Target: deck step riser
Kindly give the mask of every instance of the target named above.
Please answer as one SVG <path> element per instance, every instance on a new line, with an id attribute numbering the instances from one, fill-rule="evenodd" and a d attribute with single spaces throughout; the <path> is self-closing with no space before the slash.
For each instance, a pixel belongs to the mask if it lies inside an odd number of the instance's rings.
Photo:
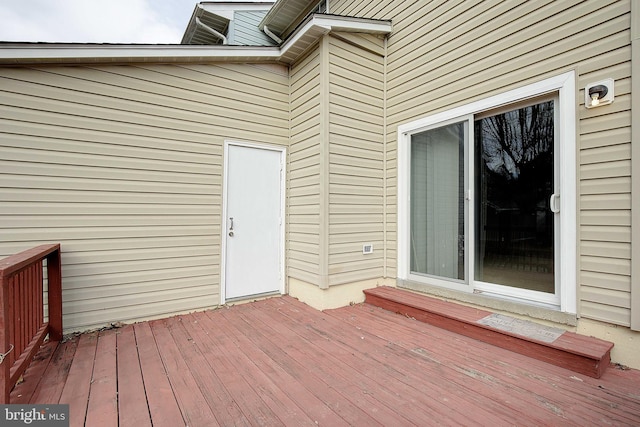
<path id="1" fill-rule="evenodd" d="M 412 292 L 386 287 L 381 287 L 365 291 L 365 302 L 415 319 L 458 334 L 466 336 L 499 347 L 592 377 L 599 379 L 610 363 L 610 351 L 614 344 L 605 341 L 569 332 L 565 332 L 551 344 L 500 330 L 476 322 L 492 313 L 416 294 Z"/>

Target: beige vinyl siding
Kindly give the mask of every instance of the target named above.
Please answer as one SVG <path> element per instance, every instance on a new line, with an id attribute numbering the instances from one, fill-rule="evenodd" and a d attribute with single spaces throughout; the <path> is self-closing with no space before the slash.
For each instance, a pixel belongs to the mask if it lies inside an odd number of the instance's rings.
<path id="1" fill-rule="evenodd" d="M 404 123 L 572 70 L 577 72 L 578 136 L 578 235 L 578 279 L 579 315 L 626 326 L 630 324 L 631 258 L 630 251 L 631 219 L 630 132 L 631 121 L 630 68 L 630 1 L 516 1 L 494 2 L 469 1 L 459 2 L 437 1 L 425 3 L 406 1 L 377 2 L 336 0 L 331 3 L 331 13 L 381 19 L 391 19 L 395 28 L 388 41 L 387 107 L 387 196 L 389 213 L 395 212 L 397 126 Z M 609 77 L 614 78 L 616 98 L 613 105 L 587 111 L 583 104 L 583 85 Z M 395 216 L 387 216 L 387 259 L 390 266 L 395 264 Z"/>
<path id="2" fill-rule="evenodd" d="M 640 91 L 640 5 L 636 2 L 631 2 L 631 27 L 632 87 L 631 92 L 637 94 L 632 99 L 632 112 L 631 123 L 640 123 L 640 99 L 637 95 Z M 631 267 L 631 330 L 640 331 L 640 265 L 636 258 Z M 632 178 L 632 205 L 631 210 L 636 213 L 632 217 L 632 243 L 631 252 L 637 254 L 640 250 L 640 216 L 637 212 L 640 207 L 640 174 L 636 173 Z M 632 170 L 640 171 L 640 129 L 637 125 L 632 127 L 631 137 L 632 153 Z"/>
<path id="3" fill-rule="evenodd" d="M 314 49 L 310 54 L 290 68 L 290 83 L 291 123 L 288 173 L 289 177 L 288 202 L 288 247 L 287 268 L 289 277 L 315 284 L 319 284 L 320 268 L 320 208 L 321 204 L 320 189 L 321 162 L 320 155 L 321 133 L 320 126 L 320 49 Z"/>
<path id="4" fill-rule="evenodd" d="M 627 326 L 630 326 L 631 290 L 631 206 L 630 202 L 631 180 L 631 132 L 630 121 L 631 89 L 631 62 L 623 62 L 613 67 L 602 68 L 601 62 L 594 64 L 579 77 L 578 87 L 583 88 L 588 83 L 610 77 L 615 79 L 615 102 L 607 109 L 580 109 L 581 126 L 579 130 L 581 143 L 579 156 L 580 172 L 580 196 L 583 201 L 580 212 L 580 248 L 581 260 L 580 285 L 581 312 L 583 316 Z"/>
<path id="5" fill-rule="evenodd" d="M 329 38 L 329 211 L 329 284 L 334 285 L 383 277 L 384 190 L 383 97 L 383 40 L 356 34 L 339 34 Z M 363 244 L 374 244 L 374 254 L 363 255 Z"/>
<path id="6" fill-rule="evenodd" d="M 119 321 L 127 322 L 216 306 L 219 302 L 223 142 L 228 139 L 287 145 L 288 129 L 288 83 L 286 70 L 238 64 L 177 66 L 173 65 L 0 68 L 0 256 L 5 256 L 45 242 L 62 243 L 64 327 L 66 331 L 88 329 Z"/>

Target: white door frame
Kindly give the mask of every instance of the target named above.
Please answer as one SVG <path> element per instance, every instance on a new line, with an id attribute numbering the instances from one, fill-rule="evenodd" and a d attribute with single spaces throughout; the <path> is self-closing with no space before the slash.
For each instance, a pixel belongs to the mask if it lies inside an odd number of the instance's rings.
<path id="1" fill-rule="evenodd" d="M 409 269 L 409 169 L 409 151 L 411 134 L 451 121 L 463 119 L 468 115 L 496 108 L 511 103 L 556 91 L 559 95 L 560 118 L 559 145 L 561 167 L 560 174 L 560 254 L 561 260 L 558 266 L 561 285 L 559 299 L 559 309 L 563 312 L 577 314 L 577 232 L 576 195 L 577 191 L 576 176 L 576 79 L 574 70 L 550 78 L 425 117 L 399 126 L 397 135 L 398 145 L 398 239 L 397 277 L 401 280 L 411 280 Z M 426 279 L 425 283 L 465 292 L 475 292 L 474 285 L 462 284 Z M 469 196 L 472 188 L 467 188 Z"/>
<path id="2" fill-rule="evenodd" d="M 280 229 L 279 233 L 280 239 L 280 260 L 279 271 L 280 275 L 279 286 L 280 295 L 285 293 L 285 233 L 286 167 L 286 147 L 272 145 L 259 143 L 229 140 L 224 140 L 223 163 L 223 177 L 222 204 L 220 228 L 221 247 L 220 270 L 220 305 L 225 304 L 226 300 L 226 272 L 227 250 L 227 234 L 228 202 L 227 204 L 228 190 L 229 156 L 228 154 L 230 146 L 237 146 L 265 150 L 275 151 L 280 153 L 280 192 L 281 196 L 280 205 Z"/>

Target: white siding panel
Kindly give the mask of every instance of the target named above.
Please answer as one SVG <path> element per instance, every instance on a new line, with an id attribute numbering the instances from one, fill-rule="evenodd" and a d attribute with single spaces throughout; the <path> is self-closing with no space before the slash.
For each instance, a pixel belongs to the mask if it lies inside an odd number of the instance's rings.
<path id="1" fill-rule="evenodd" d="M 62 243 L 64 327 L 66 331 L 89 329 L 119 321 L 128 322 L 212 307 L 219 303 L 222 166 L 222 146 L 225 138 L 286 145 L 289 131 L 288 110 L 288 81 L 286 73 L 249 65 L 170 66 L 160 65 L 133 66 L 0 68 L 0 257 L 47 242 Z"/>

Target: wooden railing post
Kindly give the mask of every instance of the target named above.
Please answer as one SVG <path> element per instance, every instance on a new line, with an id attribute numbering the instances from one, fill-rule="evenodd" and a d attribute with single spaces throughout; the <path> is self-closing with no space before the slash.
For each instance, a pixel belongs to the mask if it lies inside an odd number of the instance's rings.
<path id="1" fill-rule="evenodd" d="M 60 244 L 38 246 L 0 260 L 0 405 L 9 403 L 11 390 L 30 363 L 48 334 L 51 341 L 60 341 L 62 337 L 62 285 Z M 47 259 L 49 322 L 43 322 L 43 286 L 42 259 Z"/>
<path id="2" fill-rule="evenodd" d="M 3 270 L 0 270 L 0 353 L 3 354 L 2 359 L 2 363 L 0 363 L 0 404 L 8 404 L 10 392 L 12 386 L 10 382 L 10 365 L 8 356 L 3 356 L 11 350 L 9 331 L 9 322 L 8 315 L 9 311 L 8 288 L 8 280 L 3 274 Z"/>
<path id="3" fill-rule="evenodd" d="M 58 244 L 57 250 L 48 255 L 47 260 L 48 284 L 48 299 L 49 321 L 49 339 L 53 341 L 59 341 L 63 339 L 62 322 L 62 287 L 61 264 L 60 248 Z"/>

